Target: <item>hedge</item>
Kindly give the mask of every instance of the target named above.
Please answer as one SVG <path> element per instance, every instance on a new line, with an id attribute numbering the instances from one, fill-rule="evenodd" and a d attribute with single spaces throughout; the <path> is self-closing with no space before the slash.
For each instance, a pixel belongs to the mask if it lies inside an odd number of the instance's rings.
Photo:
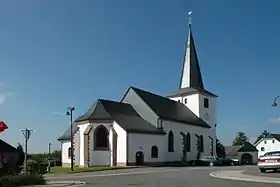
<path id="1" fill-rule="evenodd" d="M 10 176 L 5 176 L 0 178 L 0 186 L 3 187 L 14 187 L 30 185 L 42 185 L 46 184 L 46 181 L 42 175 L 8 175 Z"/>

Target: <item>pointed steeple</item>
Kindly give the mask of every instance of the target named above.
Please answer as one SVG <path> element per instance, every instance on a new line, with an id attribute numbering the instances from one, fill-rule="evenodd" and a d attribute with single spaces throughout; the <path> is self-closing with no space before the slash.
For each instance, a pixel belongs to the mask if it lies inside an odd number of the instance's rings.
<path id="1" fill-rule="evenodd" d="M 192 33 L 192 29 L 191 16 L 192 12 L 189 12 L 189 31 L 187 44 L 184 61 L 181 77 L 180 84 L 180 88 L 185 88 L 190 87 L 204 90 L 204 87 L 201 73 L 197 55 L 195 47 L 195 45 Z"/>

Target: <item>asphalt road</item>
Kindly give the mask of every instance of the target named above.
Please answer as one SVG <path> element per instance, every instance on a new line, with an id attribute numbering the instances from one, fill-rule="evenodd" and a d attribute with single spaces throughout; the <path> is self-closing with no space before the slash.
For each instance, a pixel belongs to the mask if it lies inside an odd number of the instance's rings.
<path id="1" fill-rule="evenodd" d="M 87 183 L 83 187 L 112 187 L 110 186 L 119 187 L 131 187 L 135 186 L 144 187 L 163 187 L 167 186 L 178 187 L 186 186 L 191 187 L 199 187 L 203 186 L 212 187 L 225 187 L 223 186 L 232 187 L 275 187 L 280 185 L 278 184 L 270 184 L 251 182 L 239 181 L 213 178 L 209 176 L 210 172 L 216 171 L 227 170 L 244 170 L 245 174 L 259 175 L 264 176 L 259 172 L 257 167 L 253 166 L 249 166 L 243 167 L 238 166 L 236 167 L 219 167 L 214 168 L 206 167 L 199 167 L 195 168 L 189 167 L 185 167 L 147 168 L 130 169 L 126 170 L 120 170 L 101 172 L 86 173 L 80 174 L 75 174 L 64 176 L 54 176 L 49 179 L 54 180 L 72 180 L 83 181 Z M 274 177 L 280 177 L 280 173 L 270 173 L 265 175 L 270 175 Z"/>

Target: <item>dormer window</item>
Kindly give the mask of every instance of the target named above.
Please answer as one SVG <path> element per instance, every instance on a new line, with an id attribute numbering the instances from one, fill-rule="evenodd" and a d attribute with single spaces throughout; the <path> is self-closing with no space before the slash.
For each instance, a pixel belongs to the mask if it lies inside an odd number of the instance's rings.
<path id="1" fill-rule="evenodd" d="M 204 98 L 204 108 L 209 108 L 209 99 L 208 98 Z"/>

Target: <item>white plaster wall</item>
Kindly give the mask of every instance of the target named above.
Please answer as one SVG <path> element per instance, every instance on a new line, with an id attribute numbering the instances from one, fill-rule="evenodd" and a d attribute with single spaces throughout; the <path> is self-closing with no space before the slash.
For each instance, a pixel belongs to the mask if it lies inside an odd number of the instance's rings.
<path id="1" fill-rule="evenodd" d="M 204 152 L 200 154 L 202 155 L 200 156 L 206 155 L 210 155 L 210 151 L 211 147 L 209 136 L 214 137 L 214 141 L 212 142 L 215 142 L 215 135 L 214 135 L 212 130 L 210 129 L 193 126 L 175 122 L 168 121 L 164 120 L 166 121 L 163 121 L 163 126 L 164 130 L 167 134 L 163 142 L 164 142 L 167 151 L 168 145 L 168 134 L 171 129 L 174 135 L 174 152 L 170 152 L 166 151 L 165 161 L 180 161 L 182 157 L 182 151 L 183 147 L 182 142 L 182 136 L 180 132 L 186 133 L 184 134 L 190 133 L 191 137 L 191 151 L 187 153 L 187 161 L 193 160 L 196 159 L 197 153 L 196 141 L 196 137 L 195 134 L 202 135 L 203 135 L 204 145 Z M 215 155 L 215 148 L 213 151 Z"/>
<path id="2" fill-rule="evenodd" d="M 131 163 L 135 163 L 136 161 L 136 152 L 141 151 L 143 152 L 144 156 L 144 161 L 145 163 L 152 162 L 164 162 L 168 146 L 164 144 L 166 136 L 164 135 L 158 135 L 142 134 L 132 133 L 128 133 L 128 162 Z M 158 158 L 151 158 L 151 150 L 152 146 L 157 146 L 158 148 Z"/>
<path id="3" fill-rule="evenodd" d="M 84 133 L 86 129 L 90 124 L 88 123 L 84 124 L 82 124 L 78 125 L 79 131 L 79 136 L 81 141 L 78 142 L 80 142 L 79 151 L 79 164 L 80 166 L 84 166 L 84 161 L 85 163 L 84 158 Z"/>
<path id="4" fill-rule="evenodd" d="M 127 161 L 127 132 L 115 122 L 113 123 L 113 127 L 116 132 L 118 137 L 117 142 L 117 162 L 126 163 Z M 111 144 L 112 146 L 112 143 Z"/>
<path id="5" fill-rule="evenodd" d="M 252 160 L 253 164 L 257 164 L 258 162 L 258 152 L 240 152 L 236 153 L 238 154 L 239 161 L 241 161 L 241 159 L 242 155 L 247 153 L 251 155 L 252 155 Z"/>
<path id="6" fill-rule="evenodd" d="M 264 138 L 256 145 L 255 146 L 258 151 L 258 157 L 262 156 L 263 155 L 267 152 L 276 151 L 280 151 L 280 142 L 273 138 Z M 261 148 L 264 147 L 264 151 L 261 151 Z M 274 144 L 273 142 L 274 139 Z M 266 144 L 265 142 L 266 140 Z"/>
<path id="7" fill-rule="evenodd" d="M 80 134 L 79 129 L 75 132 L 74 137 L 74 141 L 73 139 L 74 145 L 74 161 L 75 165 L 78 165 L 79 167 L 80 163 Z"/>
<path id="8" fill-rule="evenodd" d="M 71 144 L 70 140 L 66 141 L 63 141 L 61 142 L 62 146 L 62 152 L 61 150 L 62 156 L 62 163 L 66 163 L 71 164 L 71 160 L 68 156 L 68 150 L 71 146 Z"/>

